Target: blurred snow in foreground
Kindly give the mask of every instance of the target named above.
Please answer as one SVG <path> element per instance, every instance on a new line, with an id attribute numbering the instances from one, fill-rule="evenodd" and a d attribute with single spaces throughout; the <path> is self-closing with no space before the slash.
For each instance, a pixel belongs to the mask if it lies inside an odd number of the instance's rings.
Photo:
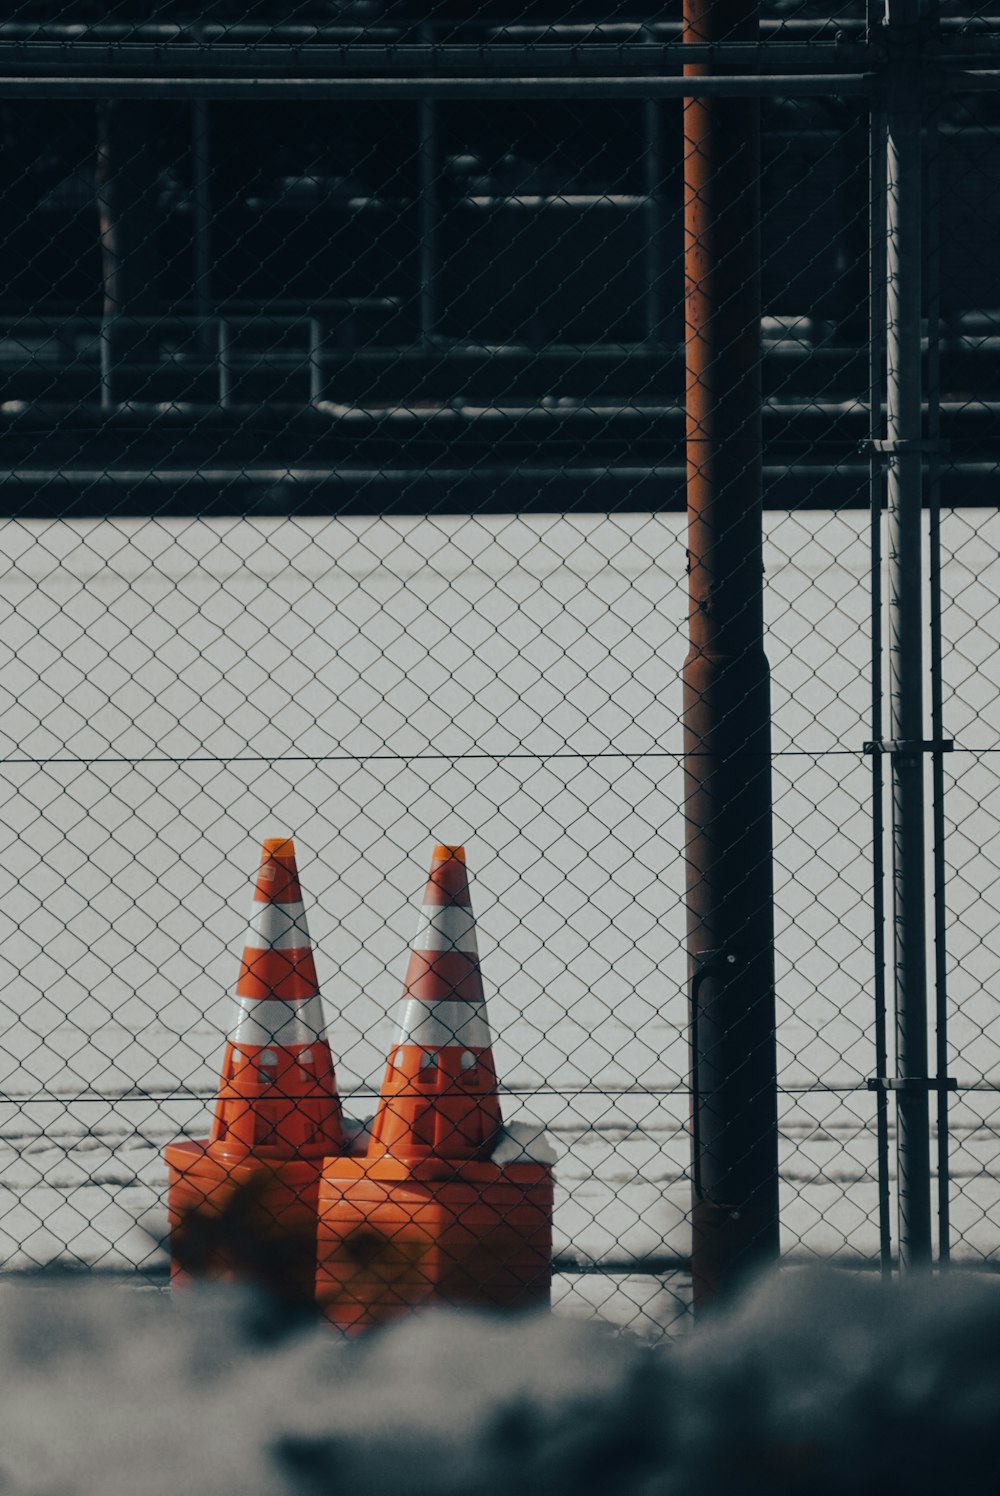
<path id="1" fill-rule="evenodd" d="M 309 1327 L 282 1334 L 266 1308 L 242 1297 L 194 1292 L 181 1299 L 74 1284 L 55 1288 L 10 1284 L 0 1296 L 0 1351 L 5 1381 L 0 1407 L 0 1491 L 23 1496 L 309 1496 L 344 1491 L 353 1496 L 509 1496 L 520 1493 L 674 1496 L 697 1491 L 729 1496 L 952 1491 L 993 1488 L 1000 1445 L 1000 1296 L 991 1282 L 926 1283 L 887 1290 L 854 1274 L 787 1272 L 671 1349 L 654 1350 L 597 1328 L 551 1319 L 517 1322 L 442 1314 L 416 1319 L 363 1343 L 345 1344 Z"/>

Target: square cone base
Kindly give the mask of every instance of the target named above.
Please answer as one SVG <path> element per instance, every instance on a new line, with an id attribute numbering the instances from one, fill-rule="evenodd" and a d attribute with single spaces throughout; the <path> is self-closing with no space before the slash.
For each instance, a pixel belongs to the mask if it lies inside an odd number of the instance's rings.
<path id="1" fill-rule="evenodd" d="M 552 1170 L 545 1164 L 454 1163 L 431 1158 L 411 1165 L 386 1158 L 329 1158 L 319 1188 L 316 1279 L 316 1301 L 326 1320 L 346 1334 L 356 1334 L 433 1304 L 525 1311 L 550 1305 L 552 1240 Z"/>
<path id="2" fill-rule="evenodd" d="M 324 1158 L 284 1160 L 247 1156 L 236 1161 L 219 1156 L 217 1146 L 206 1141 L 183 1140 L 167 1146 L 163 1153 L 169 1169 L 169 1219 L 172 1285 L 178 1287 L 197 1277 L 256 1284 L 280 1301 L 303 1308 L 314 1303 L 317 1200 Z"/>

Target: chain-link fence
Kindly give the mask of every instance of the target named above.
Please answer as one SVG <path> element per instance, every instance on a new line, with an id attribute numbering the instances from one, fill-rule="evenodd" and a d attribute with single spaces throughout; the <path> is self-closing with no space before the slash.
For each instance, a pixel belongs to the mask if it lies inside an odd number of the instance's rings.
<path id="1" fill-rule="evenodd" d="M 4 274 L 0 297 L 0 788 L 5 847 L 0 876 L 0 1268 L 71 1266 L 165 1278 L 166 1142 L 207 1132 L 261 836 L 294 834 L 341 1093 L 352 1117 L 374 1111 L 432 843 L 466 844 L 505 1116 L 541 1120 L 556 1144 L 555 1304 L 656 1335 L 678 1326 L 690 1304 L 692 1115 L 682 692 L 692 543 L 686 536 L 685 260 L 687 132 L 679 16 L 483 5 L 475 16 L 359 3 L 318 12 L 103 15 L 31 4 L 0 25 Z M 885 1268 L 893 1252 L 894 1094 L 943 1098 L 942 1256 L 988 1265 L 1000 1244 L 994 1014 L 998 931 L 996 502 L 995 187 L 1000 180 L 997 95 L 955 76 L 1000 46 L 992 23 L 946 17 L 903 47 L 870 15 L 795 5 L 763 19 L 762 42 L 684 43 L 719 96 L 760 97 L 760 255 L 765 638 L 771 679 L 777 1085 L 781 1250 Z M 885 250 L 924 264 L 925 418 L 929 643 L 925 740 L 928 904 L 928 1009 L 937 977 L 937 1065 L 897 1067 L 886 1020 L 885 871 L 898 745 L 888 741 L 897 580 L 882 589 L 878 511 L 915 438 L 884 426 Z M 914 231 L 887 209 L 898 198 L 883 118 L 903 80 L 922 90 L 925 191 Z M 723 344 L 716 352 L 737 386 L 755 362 Z M 749 216 L 729 247 L 753 245 Z"/>
<path id="2" fill-rule="evenodd" d="M 943 696 L 945 730 L 954 740 L 954 755 L 943 760 L 940 877 L 947 928 L 938 999 L 945 1011 L 947 1069 L 958 1085 L 941 1148 L 941 1169 L 947 1174 L 952 1256 L 989 1264 L 995 1257 L 994 1229 L 999 1210 L 992 1176 L 996 1150 L 989 1142 L 996 1125 L 995 1014 L 993 1010 L 997 951 L 995 776 L 998 718 L 995 587 L 998 534 L 995 513 L 948 505 L 940 521 L 941 583 L 940 690 Z M 996 212 L 988 186 L 1000 167 L 1000 131 L 994 95 L 950 98 L 938 111 L 928 170 L 928 197 L 939 216 L 942 232 L 931 240 L 932 331 L 940 335 L 940 354 L 930 365 L 929 396 L 940 408 L 940 427 L 948 442 L 940 459 L 942 491 L 956 495 L 955 473 L 964 471 L 966 492 L 981 486 L 995 510 L 994 406 L 987 391 L 971 382 L 972 364 L 990 352 L 998 320 L 993 297 L 983 294 L 989 279 L 982 245 L 997 240 Z"/>

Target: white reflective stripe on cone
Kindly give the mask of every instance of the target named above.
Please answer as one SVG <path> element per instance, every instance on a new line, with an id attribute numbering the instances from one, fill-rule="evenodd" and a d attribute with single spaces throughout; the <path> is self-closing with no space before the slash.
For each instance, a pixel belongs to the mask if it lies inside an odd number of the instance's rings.
<path id="1" fill-rule="evenodd" d="M 243 1046 L 265 1046 L 276 1044 L 285 1047 L 310 1044 L 325 1037 L 325 1026 L 322 1002 L 318 995 L 297 1001 L 269 999 L 260 1000 L 237 996 L 238 1017 L 228 1039 L 232 1044 Z"/>
<path id="2" fill-rule="evenodd" d="M 426 905 L 422 907 L 418 928 L 412 949 L 419 952 L 458 952 L 478 958 L 478 951 L 475 918 L 470 908 L 452 904 L 442 905 Z"/>
<path id="3" fill-rule="evenodd" d="M 492 1044 L 485 1001 L 444 1000 L 429 1002 L 411 998 L 405 1000 L 400 1033 L 396 1044 L 410 1044 L 430 1049 L 438 1049 L 456 1045 L 467 1049 L 488 1049 Z"/>
<path id="4" fill-rule="evenodd" d="M 268 950 L 304 949 L 310 947 L 310 941 L 304 906 L 301 901 L 285 904 L 268 902 L 256 904 L 251 918 L 246 942 L 248 946 Z"/>

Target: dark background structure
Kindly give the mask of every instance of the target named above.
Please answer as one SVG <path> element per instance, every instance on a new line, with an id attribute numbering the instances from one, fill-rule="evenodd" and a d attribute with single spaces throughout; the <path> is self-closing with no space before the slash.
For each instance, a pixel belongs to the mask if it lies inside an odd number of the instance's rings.
<path id="1" fill-rule="evenodd" d="M 5 278 L 0 301 L 6 472 L 27 467 L 33 480 L 3 487 L 7 512 L 141 512 L 311 509 L 365 512 L 683 506 L 681 154 L 680 100 L 642 99 L 641 79 L 676 70 L 681 17 L 644 7 L 538 6 L 293 8 L 266 15 L 235 5 L 198 16 L 165 6 L 154 14 L 24 6 L 0 28 L 0 71 L 19 77 L 4 101 Z M 866 467 L 856 447 L 867 434 L 867 115 L 861 97 L 763 95 L 763 240 L 765 502 L 772 507 L 866 505 Z M 996 418 L 960 395 L 995 378 L 996 352 L 982 313 L 996 302 L 989 249 L 996 216 L 983 186 L 999 171 L 992 95 L 948 102 L 938 112 L 943 178 L 966 182 L 941 243 L 942 391 L 953 460 L 943 473 L 944 501 L 989 502 Z M 857 4 L 826 16 L 818 5 L 765 13 L 753 67 L 824 70 L 877 68 L 885 48 Z M 524 85 L 487 93 L 487 78 L 588 78 L 572 98 L 524 97 Z M 339 101 L 321 79 L 383 78 L 376 96 Z M 33 99 L 31 77 L 93 76 L 84 99 L 66 85 Z M 143 99 L 100 99 L 100 76 L 120 75 Z M 427 94 L 433 77 L 473 79 L 461 100 Z M 979 20 L 952 27 L 945 13 L 942 34 L 978 44 Z M 503 487 L 517 468 L 532 475 L 514 503 Z M 242 77 L 267 80 L 228 102 Z M 600 87 L 598 80 L 624 74 L 633 86 Z M 274 474 L 295 471 L 294 493 Z M 42 431 L 49 460 L 35 462 Z"/>

